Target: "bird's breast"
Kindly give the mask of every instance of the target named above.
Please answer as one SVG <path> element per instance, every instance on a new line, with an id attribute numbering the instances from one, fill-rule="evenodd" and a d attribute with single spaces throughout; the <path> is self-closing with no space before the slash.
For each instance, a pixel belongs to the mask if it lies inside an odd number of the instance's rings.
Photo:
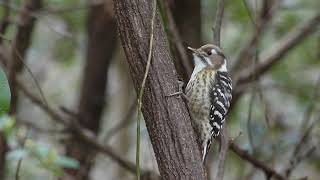
<path id="1" fill-rule="evenodd" d="M 212 70 L 202 70 L 192 77 L 191 78 L 188 83 L 186 89 L 186 94 L 188 98 L 188 104 L 189 110 L 193 118 L 204 118 L 209 116 L 210 105 L 210 91 L 211 87 L 214 82 L 215 72 Z"/>

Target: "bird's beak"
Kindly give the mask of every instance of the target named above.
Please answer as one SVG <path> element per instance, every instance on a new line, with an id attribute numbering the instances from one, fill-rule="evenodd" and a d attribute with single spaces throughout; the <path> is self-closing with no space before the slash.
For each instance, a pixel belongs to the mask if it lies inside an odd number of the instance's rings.
<path id="1" fill-rule="evenodd" d="M 194 53 L 199 54 L 197 50 L 198 49 L 196 49 L 189 47 L 187 48 L 192 51 Z"/>
<path id="2" fill-rule="evenodd" d="M 201 54 L 198 50 L 194 48 L 188 47 L 189 50 L 192 51 L 193 54 L 200 57 L 201 55 Z"/>
<path id="3" fill-rule="evenodd" d="M 205 59 L 203 55 L 196 49 L 189 47 L 187 48 L 194 53 L 193 54 L 193 55 L 199 57 L 204 64 L 207 65 L 208 65 L 208 64 Z"/>

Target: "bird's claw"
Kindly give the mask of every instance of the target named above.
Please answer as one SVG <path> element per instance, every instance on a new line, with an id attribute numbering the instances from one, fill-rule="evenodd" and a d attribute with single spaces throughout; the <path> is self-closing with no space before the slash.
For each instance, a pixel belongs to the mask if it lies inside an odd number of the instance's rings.
<path id="1" fill-rule="evenodd" d="M 187 96 L 184 94 L 183 90 L 184 82 L 179 80 L 178 83 L 179 88 L 178 92 L 173 93 L 165 96 L 166 97 L 171 97 L 175 96 L 182 97 L 187 100 L 188 100 Z"/>

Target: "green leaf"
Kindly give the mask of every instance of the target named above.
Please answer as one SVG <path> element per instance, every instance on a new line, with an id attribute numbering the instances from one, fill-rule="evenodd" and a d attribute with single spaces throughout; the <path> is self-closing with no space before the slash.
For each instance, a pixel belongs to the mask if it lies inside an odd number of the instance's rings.
<path id="1" fill-rule="evenodd" d="M 7 80 L 5 73 L 3 72 L 1 68 L 0 69 L 0 116 L 8 112 L 10 105 L 10 101 L 11 95 L 8 81 Z"/>
<path id="2" fill-rule="evenodd" d="M 74 159 L 64 156 L 59 156 L 57 159 L 56 163 L 60 166 L 64 167 L 65 168 L 70 168 L 75 169 L 79 168 L 80 165 L 78 161 Z"/>

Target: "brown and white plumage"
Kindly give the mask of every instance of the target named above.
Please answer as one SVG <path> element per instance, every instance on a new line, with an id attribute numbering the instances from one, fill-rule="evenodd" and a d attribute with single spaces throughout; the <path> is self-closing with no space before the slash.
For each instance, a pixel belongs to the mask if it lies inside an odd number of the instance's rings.
<path id="1" fill-rule="evenodd" d="M 188 99 L 188 105 L 191 116 L 193 126 L 197 135 L 197 138 L 202 151 L 202 159 L 205 160 L 207 154 L 211 144 L 212 138 L 218 136 L 221 129 L 230 105 L 232 86 L 230 77 L 228 76 L 226 64 L 226 59 L 220 48 L 214 45 L 208 44 L 197 49 L 189 48 L 193 52 L 195 67 L 187 86 L 185 92 Z"/>

